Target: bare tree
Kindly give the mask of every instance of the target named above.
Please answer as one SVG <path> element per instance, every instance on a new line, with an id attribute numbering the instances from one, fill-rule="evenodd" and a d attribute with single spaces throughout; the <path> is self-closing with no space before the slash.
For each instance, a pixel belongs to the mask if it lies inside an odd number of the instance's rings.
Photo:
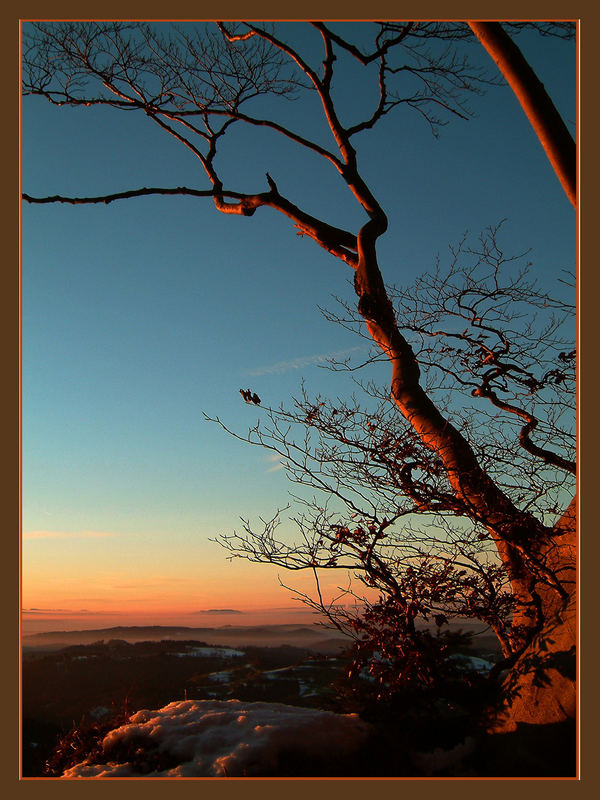
<path id="1" fill-rule="evenodd" d="M 223 535 L 216 539 L 236 557 L 272 563 L 289 570 L 310 569 L 315 573 L 316 595 L 298 594 L 340 629 L 360 639 L 365 608 L 374 619 L 395 609 L 395 637 L 403 636 L 406 648 L 419 649 L 424 635 L 418 621 L 447 622 L 450 617 L 478 619 L 495 630 L 506 658 L 503 668 L 515 661 L 529 632 L 516 612 L 509 571 L 497 562 L 495 541 L 484 520 L 452 488 L 437 452 L 427 447 L 398 409 L 384 386 L 356 381 L 364 402 L 310 396 L 304 391 L 291 408 L 266 409 L 266 415 L 243 440 L 277 452 L 291 482 L 312 491 L 294 498 L 305 510 L 293 518 L 300 535 L 292 544 L 276 535 L 280 514 L 257 529 L 245 520 L 243 532 Z M 423 373 L 428 396 L 453 419 L 489 477 L 517 507 L 543 521 L 555 520 L 564 499 L 574 493 L 574 419 L 572 400 L 575 377 L 575 358 L 570 325 L 575 309 L 568 302 L 553 297 L 530 280 L 527 256 L 507 257 L 500 248 L 498 227 L 482 234 L 476 247 L 469 247 L 465 238 L 453 249 L 451 265 L 422 275 L 410 288 L 388 288 L 400 330 L 410 339 Z M 376 603 L 350 588 L 326 604 L 319 589 L 318 569 L 351 570 L 365 586 L 380 593 Z M 328 318 L 366 337 L 356 308 L 343 304 L 343 314 L 326 312 Z M 564 592 L 563 579 L 542 561 L 527 564 L 542 582 Z M 336 370 L 363 369 L 344 361 L 330 364 Z M 383 361 L 382 352 L 375 350 L 365 364 Z M 533 620 L 543 609 L 532 603 L 528 616 Z M 357 606 L 349 610 L 341 602 L 343 595 Z"/>
<path id="2" fill-rule="evenodd" d="M 547 504 L 563 501 L 559 490 L 575 469 L 561 412 L 562 392 L 573 365 L 573 350 L 558 344 L 559 321 L 550 321 L 544 335 L 533 326 L 515 326 L 510 303 L 526 301 L 560 316 L 566 309 L 527 284 L 524 273 L 502 281 L 503 260 L 494 233 L 483 240 L 474 268 L 487 271 L 483 290 L 458 259 L 448 276 L 424 276 L 412 304 L 408 293 L 388 291 L 378 264 L 377 243 L 388 227 L 387 215 L 359 169 L 355 139 L 399 106 L 409 107 L 421 114 L 434 132 L 452 116 L 467 117 L 467 96 L 498 80 L 472 67 L 457 45 L 475 41 L 467 24 L 430 22 L 374 23 L 371 47 L 348 41 L 323 22 L 310 22 L 322 42 L 322 60 L 317 67 L 266 25 L 218 22 L 215 30 L 182 26 L 164 34 L 162 26 L 124 23 L 35 23 L 24 41 L 24 94 L 40 95 L 56 105 L 103 106 L 139 112 L 188 149 L 205 173 L 208 187 L 140 188 L 97 197 L 23 197 L 30 202 L 104 203 L 147 194 L 176 194 L 211 198 L 219 212 L 250 217 L 264 205 L 290 217 L 296 229 L 353 269 L 358 314 L 363 330 L 391 369 L 390 390 L 372 392 L 382 405 L 375 411 L 303 399 L 292 414 L 271 411 L 272 445 L 282 447 L 291 478 L 325 490 L 352 508 L 359 521 L 353 528 L 338 508 L 298 518 L 305 545 L 287 551 L 273 539 L 274 522 L 257 536 L 251 530 L 241 546 L 248 558 L 276 561 L 289 568 L 358 566 L 400 605 L 409 628 L 415 613 L 433 613 L 452 605 L 464 612 L 467 601 L 457 599 L 471 580 L 475 594 L 488 592 L 489 620 L 513 662 L 514 690 L 502 724 L 509 728 L 522 721 L 553 722 L 575 715 L 574 677 L 561 664 L 574 650 L 575 499 L 554 524 Z M 265 127 L 319 157 L 340 176 L 366 216 L 357 233 L 334 226 L 304 210 L 280 193 L 276 181 L 267 173 L 268 190 L 250 194 L 224 186 L 217 166 L 220 143 L 233 126 Z M 262 95 L 282 97 L 305 91 L 314 93 L 334 146 L 330 148 L 275 120 L 252 115 L 252 100 Z M 331 87 L 341 50 L 375 73 L 377 87 L 370 113 L 349 122 L 343 121 Z M 466 404 L 436 400 L 436 373 L 439 388 L 490 404 L 484 430 L 493 430 L 497 413 L 505 420 L 491 446 L 473 433 Z M 427 600 L 410 586 L 411 557 L 442 587 L 446 569 L 455 590 Z M 405 540 L 402 523 L 409 516 L 432 513 L 443 519 L 444 535 Z M 310 436 L 300 445 L 291 442 L 279 424 L 302 420 L 322 437 L 313 462 Z M 492 543 L 502 568 L 500 575 L 482 553 Z M 438 558 L 440 541 L 449 541 L 453 554 Z M 503 580 L 510 585 L 510 604 L 490 597 L 504 598 Z M 450 526 L 452 518 L 470 521 L 466 528 Z"/>

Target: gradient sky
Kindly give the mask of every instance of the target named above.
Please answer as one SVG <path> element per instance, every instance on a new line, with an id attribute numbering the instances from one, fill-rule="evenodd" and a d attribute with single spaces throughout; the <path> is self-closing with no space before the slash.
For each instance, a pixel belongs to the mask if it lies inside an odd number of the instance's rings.
<path id="1" fill-rule="evenodd" d="M 226 553 L 208 538 L 239 527 L 239 518 L 268 518 L 288 501 L 286 477 L 268 452 L 239 443 L 202 418 L 204 411 L 242 432 L 258 418 L 257 408 L 243 404 L 238 388 L 250 386 L 271 406 L 288 400 L 304 378 L 309 391 L 345 396 L 349 379 L 318 367 L 324 356 L 364 347 L 363 341 L 321 318 L 317 305 L 335 308 L 334 295 L 352 299 L 351 270 L 296 232 L 289 220 L 267 208 L 250 219 L 221 215 L 207 199 L 147 197 L 102 206 L 23 205 L 23 604 L 32 620 L 48 609 L 51 616 L 93 621 L 119 614 L 128 619 L 195 621 L 188 613 L 209 608 L 264 609 L 291 605 L 289 594 L 279 587 L 276 568 L 226 560 Z M 575 215 L 511 90 L 494 86 L 470 103 L 477 116 L 468 122 L 453 118 L 435 140 L 419 115 L 401 107 L 374 130 L 357 138 L 359 165 L 389 217 L 389 230 L 378 246 L 385 280 L 404 284 L 433 265 L 437 253 L 447 264 L 448 247 L 468 229 L 474 235 L 505 218 L 501 240 L 511 254 L 531 248 L 531 259 L 546 287 L 575 262 Z M 144 117 L 109 109 L 53 108 L 43 99 L 26 97 L 22 103 L 22 190 L 33 195 L 97 195 L 146 186 L 207 186 L 193 156 Z M 224 185 L 240 191 L 264 191 L 266 170 L 276 179 L 281 193 L 308 212 L 353 231 L 364 221 L 360 209 L 329 166 L 272 133 L 240 129 L 223 148 Z M 571 131 L 575 132 L 575 44 L 522 34 L 517 42 L 542 80 Z M 350 119 L 367 83 L 349 63 L 350 70 L 335 83 L 344 119 Z M 298 129 L 323 130 L 315 97 L 308 102 L 287 103 L 283 111 Z M 313 33 L 296 22 L 282 27 L 284 34 L 319 58 Z M 468 49 L 472 59 L 493 67 L 487 55 L 475 43 Z M 303 588 L 310 584 L 298 577 L 281 575 Z M 335 588 L 339 575 L 325 581 Z"/>

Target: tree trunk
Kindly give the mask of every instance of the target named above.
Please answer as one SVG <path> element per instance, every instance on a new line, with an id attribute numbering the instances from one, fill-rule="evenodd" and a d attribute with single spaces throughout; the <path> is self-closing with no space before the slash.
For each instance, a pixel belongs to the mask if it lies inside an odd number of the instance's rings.
<path id="1" fill-rule="evenodd" d="M 556 591 L 548 587 L 536 587 L 544 622 L 541 628 L 517 660 L 503 682 L 503 706 L 490 727 L 490 731 L 495 733 L 516 731 L 520 725 L 546 725 L 574 719 L 576 715 L 576 643 L 577 631 L 576 592 L 577 542 L 576 519 L 576 498 L 553 529 L 553 534 L 542 550 L 545 564 L 557 576 L 567 595 L 562 599 Z"/>
<path id="2" fill-rule="evenodd" d="M 577 166 L 576 145 L 561 117 L 541 82 L 516 45 L 498 22 L 488 22 L 469 20 L 469 25 L 483 46 L 492 58 L 513 90 L 528 118 L 571 203 L 577 208 Z"/>

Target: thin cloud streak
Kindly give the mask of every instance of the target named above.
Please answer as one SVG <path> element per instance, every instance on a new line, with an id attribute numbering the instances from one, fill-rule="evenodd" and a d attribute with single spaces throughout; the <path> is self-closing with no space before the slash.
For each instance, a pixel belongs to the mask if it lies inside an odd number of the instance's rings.
<path id="1" fill-rule="evenodd" d="M 252 377 L 274 374 L 282 374 L 289 371 L 326 362 L 331 359 L 340 358 L 344 357 L 352 353 L 364 349 L 360 346 L 356 346 L 345 350 L 335 351 L 329 353 L 300 357 L 285 361 L 281 361 L 274 364 L 261 367 L 251 370 L 247 370 L 245 374 Z"/>
<path id="2" fill-rule="evenodd" d="M 99 538 L 114 537 L 118 535 L 110 532 L 88 531 L 80 531 L 72 532 L 43 530 L 23 532 L 23 539 L 72 539 Z"/>
<path id="3" fill-rule="evenodd" d="M 266 474 L 273 473 L 280 470 L 285 468 L 286 464 L 282 462 L 281 462 L 266 470 Z"/>
<path id="4" fill-rule="evenodd" d="M 100 615 L 104 612 L 92 611 L 85 609 L 57 609 L 49 608 L 51 609 L 37 608 L 22 609 L 22 615 L 49 615 L 49 614 L 62 616 L 66 615 L 77 616 L 95 616 Z"/>
<path id="5" fill-rule="evenodd" d="M 282 456 L 278 453 L 271 453 L 266 456 L 266 460 L 272 464 L 272 466 L 265 470 L 266 474 L 278 471 L 286 467 L 286 462 L 282 460 Z"/>

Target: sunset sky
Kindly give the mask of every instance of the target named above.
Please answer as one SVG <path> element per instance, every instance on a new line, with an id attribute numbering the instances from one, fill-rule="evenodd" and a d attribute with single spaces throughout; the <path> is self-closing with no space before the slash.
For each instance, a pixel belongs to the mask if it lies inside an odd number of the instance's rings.
<path id="1" fill-rule="evenodd" d="M 311 581 L 270 567 L 234 560 L 208 538 L 240 528 L 240 518 L 268 518 L 289 502 L 289 488 L 279 462 L 268 452 L 239 443 L 203 418 L 203 411 L 242 433 L 261 415 L 257 407 L 245 405 L 238 390 L 249 386 L 271 407 L 290 400 L 304 378 L 308 392 L 347 396 L 351 390 L 350 378 L 319 368 L 329 354 L 367 355 L 363 340 L 323 319 L 317 306 L 337 307 L 333 295 L 352 300 L 351 269 L 296 233 L 291 221 L 269 209 L 260 209 L 252 219 L 220 214 L 206 198 L 148 197 L 90 206 L 24 204 L 22 230 L 23 340 L 23 602 L 26 621 L 48 619 L 52 627 L 99 627 L 104 624 L 170 622 L 193 625 L 260 619 L 292 620 L 300 617 L 273 610 L 295 605 L 276 577 L 306 590 Z M 390 219 L 388 231 L 379 243 L 380 264 L 386 281 L 407 284 L 439 258 L 448 263 L 448 245 L 506 218 L 501 239 L 510 254 L 528 250 L 538 276 L 551 288 L 561 270 L 575 265 L 575 215 L 511 90 L 492 86 L 485 95 L 469 101 L 477 116 L 467 122 L 453 118 L 435 140 L 420 115 L 402 107 L 356 141 L 360 167 Z M 22 190 L 32 195 L 98 195 L 146 186 L 209 188 L 194 156 L 143 116 L 100 108 L 54 108 L 44 99 L 25 97 L 22 118 Z M 220 162 L 226 185 L 239 191 L 266 191 L 265 171 L 274 177 L 282 194 L 308 212 L 355 232 L 365 217 L 331 167 L 273 133 L 237 128 L 223 145 Z M 575 45 L 522 33 L 517 41 L 574 134 L 576 117 Z M 368 83 L 352 68 L 334 84 L 344 120 L 350 119 Z M 316 97 L 283 105 L 288 120 L 300 130 L 324 130 Z M 282 34 L 320 62 L 319 39 L 298 22 L 281 26 Z M 215 607 L 247 611 L 245 618 L 196 614 Z M 485 52 L 472 43 L 470 57 L 493 68 Z M 324 589 L 334 591 L 340 576 L 325 577 Z M 284 514 L 282 530 L 294 530 Z"/>

